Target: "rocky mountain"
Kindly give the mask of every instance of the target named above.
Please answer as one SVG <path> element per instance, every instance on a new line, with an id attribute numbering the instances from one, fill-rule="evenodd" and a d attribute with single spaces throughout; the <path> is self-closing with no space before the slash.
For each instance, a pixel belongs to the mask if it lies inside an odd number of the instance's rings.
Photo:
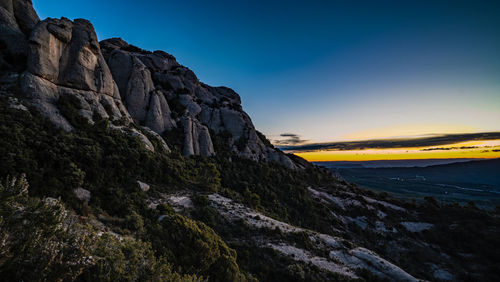
<path id="1" fill-rule="evenodd" d="M 212 87 L 200 82 L 194 73 L 187 68 L 177 63 L 174 57 L 162 51 L 148 52 L 131 45 L 118 38 L 101 41 L 104 56 L 117 83 L 122 99 L 134 120 L 160 134 L 165 131 L 177 127 L 182 128 L 184 138 L 183 155 L 194 155 L 211 156 L 216 153 L 213 146 L 212 135 L 225 133 L 230 136 L 230 146 L 232 150 L 242 156 L 255 160 L 266 160 L 279 162 L 288 167 L 297 167 L 294 163 L 285 155 L 265 143 L 255 129 L 250 118 L 242 109 L 239 95 L 227 87 Z"/>
<path id="2" fill-rule="evenodd" d="M 299 167 L 290 158 L 268 144 L 263 136 L 256 131 L 250 118 L 242 109 L 239 95 L 227 87 L 212 87 L 200 82 L 192 71 L 176 62 L 174 57 L 162 51 L 151 52 L 142 50 L 116 37 L 99 43 L 92 24 L 84 19 L 71 20 L 64 18 L 39 20 L 30 1 L 5 1 L 2 17 L 2 68 L 21 71 L 19 82 L 26 97 L 40 112 L 66 131 L 72 130 L 74 125 L 61 113 L 58 104 L 62 101 L 71 101 L 77 104 L 80 114 L 91 123 L 98 119 L 110 119 L 115 125 L 128 126 L 132 122 L 156 133 L 156 138 L 165 132 L 175 129 L 183 136 L 182 154 L 186 156 L 196 155 L 211 156 L 217 154 L 212 140 L 214 135 L 221 134 L 228 136 L 228 146 L 239 155 L 254 160 L 274 161 L 291 168 Z M 150 147 L 148 138 L 138 130 L 132 129 Z"/>
<path id="3" fill-rule="evenodd" d="M 360 189 L 294 155 L 287 155 L 276 149 L 255 129 L 249 116 L 242 110 L 240 96 L 229 88 L 209 86 L 199 81 L 194 73 L 163 51 L 145 51 L 116 37 L 99 42 L 91 22 L 81 19 L 39 19 L 30 0 L 0 0 L 0 245 L 0 277 L 7 281 L 344 281 L 479 281 L 497 281 L 500 277 L 499 266 L 500 227 L 499 210 L 483 211 L 474 206 L 444 205 L 429 197 L 420 203 L 399 201 L 384 194 Z"/>

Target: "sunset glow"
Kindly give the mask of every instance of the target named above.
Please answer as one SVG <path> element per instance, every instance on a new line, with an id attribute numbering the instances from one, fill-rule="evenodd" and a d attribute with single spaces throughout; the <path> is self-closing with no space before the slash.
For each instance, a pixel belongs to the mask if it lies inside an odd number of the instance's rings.
<path id="1" fill-rule="evenodd" d="M 489 140 L 485 141 L 480 141 L 464 142 L 439 146 L 416 147 L 402 148 L 376 149 L 352 150 L 324 150 L 305 152 L 296 152 L 295 154 L 309 161 L 359 161 L 382 160 L 424 159 L 441 159 L 464 158 L 500 158 L 500 140 Z"/>

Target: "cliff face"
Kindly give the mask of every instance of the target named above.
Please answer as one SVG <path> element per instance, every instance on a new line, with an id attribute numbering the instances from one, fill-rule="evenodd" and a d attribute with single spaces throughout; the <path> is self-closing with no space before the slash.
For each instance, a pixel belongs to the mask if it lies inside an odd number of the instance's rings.
<path id="1" fill-rule="evenodd" d="M 242 109 L 240 96 L 231 89 L 224 87 L 212 87 L 200 82 L 194 73 L 189 69 L 177 63 L 174 57 L 162 51 L 148 52 L 128 44 L 122 40 L 115 38 L 101 42 L 104 56 L 117 83 L 121 97 L 134 120 L 150 128 L 158 133 L 177 127 L 182 128 L 184 135 L 184 144 L 183 151 L 184 155 L 197 155 L 210 156 L 215 154 L 211 134 L 221 134 L 225 133 L 229 135 L 229 145 L 233 151 L 244 157 L 257 160 L 277 161 L 289 167 L 296 167 L 294 163 L 285 155 L 271 147 L 265 145 L 258 135 L 249 116 Z"/>
<path id="2" fill-rule="evenodd" d="M 298 168 L 297 164 L 280 151 L 267 144 L 255 129 L 250 118 L 242 109 L 239 95 L 227 87 L 212 87 L 200 82 L 192 71 L 178 63 L 174 57 L 162 51 L 145 51 L 116 38 L 98 42 L 94 29 L 90 22 L 82 19 L 70 20 L 66 18 L 39 20 L 30 1 L 11 0 L 1 2 L 0 11 L 1 49 L 0 66 L 12 76 L 19 75 L 19 83 L 26 100 L 57 125 L 67 131 L 73 130 L 74 126 L 62 113 L 59 105 L 61 99 L 74 101 L 78 108 L 78 113 L 91 123 L 106 118 L 114 122 L 113 128 L 128 128 L 136 134 L 152 149 L 151 143 L 145 135 L 129 126 L 133 121 L 157 138 L 166 131 L 176 130 L 183 140 L 182 151 L 185 156 L 197 155 L 210 156 L 217 154 L 213 145 L 214 134 L 225 135 L 230 150 L 243 157 L 258 161 L 262 160 L 278 162 L 290 168 Z"/>
<path id="3" fill-rule="evenodd" d="M 73 22 L 67 19 L 47 19 L 38 23 L 33 30 L 29 38 L 27 60 L 27 70 L 22 74 L 20 82 L 23 91 L 39 111 L 65 130 L 71 130 L 73 125 L 62 116 L 58 108 L 58 102 L 61 97 L 70 97 L 79 103 L 79 113 L 92 123 L 95 118 L 107 118 L 111 120 L 124 119 L 130 122 L 130 116 L 120 100 L 119 92 L 107 65 L 102 55 L 93 27 L 88 21 L 79 19 Z"/>
<path id="4" fill-rule="evenodd" d="M 33 9 L 31 1 L 15 0 L 0 0 L 0 70 L 22 70 L 25 66 L 25 60 L 27 55 L 28 43 L 27 38 L 31 32 L 35 24 L 39 22 L 39 19 L 34 9 Z"/>

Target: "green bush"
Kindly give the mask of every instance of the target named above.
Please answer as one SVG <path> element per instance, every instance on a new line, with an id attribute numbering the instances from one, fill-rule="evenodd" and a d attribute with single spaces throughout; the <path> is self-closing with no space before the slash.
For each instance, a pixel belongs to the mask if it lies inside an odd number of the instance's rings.
<path id="1" fill-rule="evenodd" d="M 174 272 L 164 258 L 157 258 L 154 253 L 149 243 L 142 242 L 130 237 L 119 238 L 106 232 L 99 236 L 92 226 L 74 223 L 69 211 L 65 208 L 60 200 L 52 199 L 42 200 L 28 196 L 28 184 L 24 175 L 14 178 L 7 177 L 0 185 L 0 237 L 2 244 L 0 251 L 0 274 L 3 281 L 61 281 L 65 280 L 106 281 L 202 281 L 195 276 L 186 276 Z"/>
<path id="2" fill-rule="evenodd" d="M 190 273 L 199 273 L 213 281 L 238 281 L 241 277 L 238 266 L 236 262 L 236 252 L 228 247 L 216 233 L 209 227 L 202 223 L 190 219 L 174 213 L 169 213 L 161 216 L 158 222 L 150 225 L 149 239 L 159 254 L 166 257 L 177 265 L 182 266 L 183 272 Z"/>

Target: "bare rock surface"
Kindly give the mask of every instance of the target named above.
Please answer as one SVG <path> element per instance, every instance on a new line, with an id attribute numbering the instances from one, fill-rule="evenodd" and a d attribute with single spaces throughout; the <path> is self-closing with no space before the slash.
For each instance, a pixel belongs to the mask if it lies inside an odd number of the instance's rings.
<path id="1" fill-rule="evenodd" d="M 190 117 L 184 117 L 181 121 L 184 128 L 184 132 L 185 136 L 183 154 L 186 155 L 195 155 L 210 156 L 214 155 L 214 150 L 211 138 L 207 127 L 203 125 L 198 121 Z"/>
<path id="2" fill-rule="evenodd" d="M 181 152 L 186 156 L 196 155 L 211 156 L 217 154 L 213 139 L 224 135 L 224 141 L 230 150 L 242 157 L 258 161 L 276 162 L 290 168 L 300 167 L 286 155 L 271 145 L 255 128 L 250 118 L 242 109 L 240 95 L 226 87 L 213 87 L 202 83 L 190 69 L 179 64 L 173 56 L 162 51 L 148 52 L 116 38 L 107 40 L 100 43 L 91 23 L 83 19 L 70 20 L 66 18 L 39 20 L 30 0 L 0 0 L 0 40 L 2 48 L 0 55 L 0 68 L 11 70 L 14 65 L 16 73 L 25 70 L 19 77 L 21 88 L 28 102 L 58 126 L 69 132 L 75 127 L 62 113 L 61 98 L 72 101 L 78 112 L 92 124 L 97 120 L 106 119 L 126 126 L 132 122 L 156 132 L 155 139 L 166 131 L 177 130 L 183 139 Z M 152 142 L 143 133 L 133 131 L 145 144 L 148 149 L 155 150 Z M 162 140 L 161 145 L 169 151 L 168 145 Z"/>
<path id="3" fill-rule="evenodd" d="M 101 42 L 103 49 L 112 74 L 117 84 L 121 98 L 133 119 L 140 124 L 148 127 L 160 134 L 164 131 L 175 127 L 175 122 L 171 117 L 171 112 L 164 93 L 156 89 L 152 77 L 151 71 L 157 68 L 157 65 L 165 67 L 169 64 L 167 59 L 163 59 L 159 54 L 152 54 L 147 58 L 143 58 L 145 55 L 127 51 L 128 44 L 120 39 L 112 39 Z"/>
<path id="4" fill-rule="evenodd" d="M 150 189 L 150 185 L 141 181 L 137 180 L 138 185 L 140 189 L 144 192 L 146 192 Z"/>
<path id="5" fill-rule="evenodd" d="M 100 47 L 93 27 L 87 20 L 77 19 L 73 22 L 65 18 L 57 19 L 52 19 L 48 18 L 37 25 L 30 36 L 29 42 L 28 65 L 28 72 L 45 79 L 57 85 L 81 90 L 92 91 L 114 97 L 119 98 L 118 90 L 107 65 L 100 51 Z"/>
<path id="6" fill-rule="evenodd" d="M 35 25 L 40 21 L 34 9 L 30 0 L 0 0 L 0 70 L 20 70 L 25 67 L 28 48 L 28 42 L 27 37 Z"/>
<path id="7" fill-rule="evenodd" d="M 84 202 L 86 202 L 90 201 L 91 197 L 91 192 L 88 190 L 82 188 L 78 188 L 73 190 L 74 193 L 78 199 Z"/>
<path id="8" fill-rule="evenodd" d="M 242 110 L 240 96 L 232 90 L 226 87 L 212 87 L 199 81 L 194 72 L 178 63 L 173 56 L 161 51 L 149 52 L 129 44 L 118 38 L 101 41 L 100 45 L 111 72 L 118 86 L 121 98 L 133 119 L 140 124 L 148 127 L 160 134 L 166 130 L 181 127 L 184 137 L 182 152 L 187 156 L 194 155 L 211 156 L 216 154 L 213 144 L 214 134 L 223 134 L 228 137 L 228 145 L 232 151 L 243 157 L 259 161 L 261 160 L 280 163 L 290 168 L 297 168 L 296 164 L 280 151 L 265 143 L 257 133 L 249 116 Z"/>
<path id="9" fill-rule="evenodd" d="M 427 230 L 433 227 L 433 224 L 429 223 L 421 222 L 401 222 L 401 226 L 402 224 L 408 231 L 416 233 L 419 232 L 423 232 L 421 231 Z"/>
<path id="10" fill-rule="evenodd" d="M 27 71 L 22 74 L 20 83 L 24 93 L 36 108 L 57 125 L 68 131 L 72 130 L 73 126 L 61 113 L 58 104 L 61 97 L 68 98 L 78 102 L 79 113 L 92 123 L 95 117 L 113 120 L 124 120 L 126 124 L 131 121 L 128 112 L 121 102 L 118 90 L 100 50 L 95 32 L 91 24 L 85 20 L 78 19 L 73 22 L 65 18 L 53 19 L 49 18 L 37 24 L 31 34 L 29 43 Z"/>
<path id="11" fill-rule="evenodd" d="M 323 250 L 328 250 L 328 256 L 324 257 L 318 256 L 296 246 L 292 245 L 288 242 L 270 242 L 262 239 L 262 244 L 294 259 L 315 265 L 320 268 L 333 272 L 348 276 L 352 278 L 357 278 L 356 270 L 361 269 L 366 269 L 383 279 L 387 279 L 391 281 L 420 281 L 397 266 L 381 257 L 376 253 L 368 249 L 351 244 L 347 246 L 343 243 L 344 239 L 298 227 L 273 219 L 221 195 L 217 194 L 211 194 L 208 197 L 212 204 L 218 211 L 222 215 L 231 221 L 242 220 L 251 227 L 258 228 L 278 229 L 284 233 L 290 233 L 305 232 L 313 242 L 318 242 Z"/>

